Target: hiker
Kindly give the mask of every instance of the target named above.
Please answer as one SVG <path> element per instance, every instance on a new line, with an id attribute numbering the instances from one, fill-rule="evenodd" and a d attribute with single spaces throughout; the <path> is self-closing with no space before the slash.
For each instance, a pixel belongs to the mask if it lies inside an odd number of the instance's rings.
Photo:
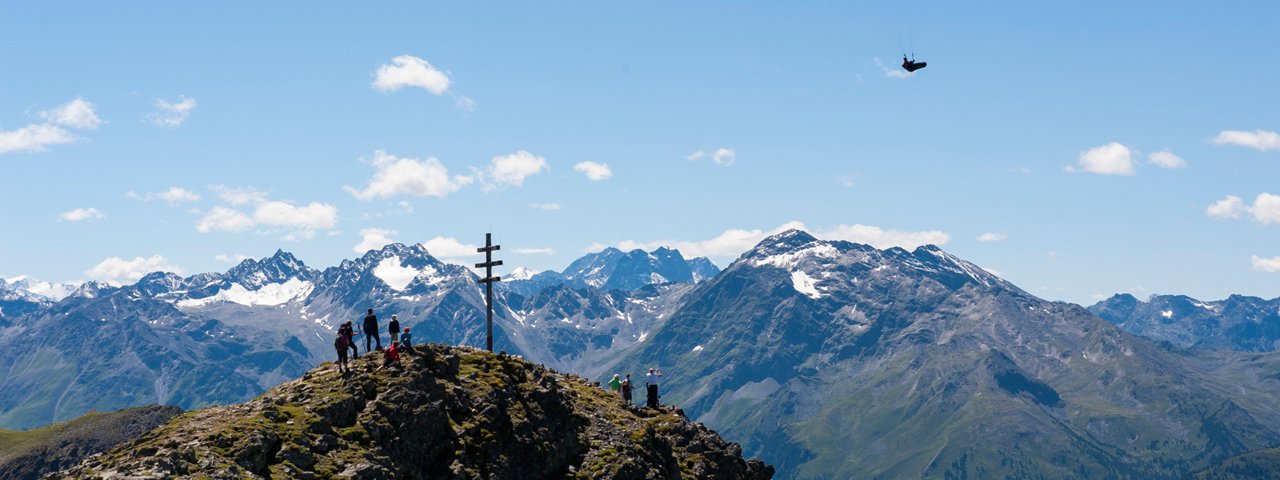
<path id="1" fill-rule="evenodd" d="M 412 345 L 412 338 L 411 333 L 409 327 L 405 327 L 400 337 L 400 341 L 403 348 L 410 348 Z"/>
<path id="2" fill-rule="evenodd" d="M 389 366 L 395 368 L 399 368 L 400 366 L 399 361 L 400 359 L 398 350 L 399 342 L 392 342 L 391 346 L 386 350 L 384 352 L 384 357 L 383 366 L 385 367 Z"/>
<path id="3" fill-rule="evenodd" d="M 338 358 L 337 366 L 341 373 L 345 373 L 349 371 L 347 349 L 348 351 L 348 337 L 341 333 L 336 336 L 334 343 L 334 346 L 337 352 Z"/>
<path id="4" fill-rule="evenodd" d="M 651 408 L 660 408 L 659 399 L 658 384 L 662 373 L 655 368 L 649 368 L 646 379 L 647 389 L 647 406 Z"/>
<path id="5" fill-rule="evenodd" d="M 400 324 L 398 320 L 397 315 L 393 314 L 389 323 L 389 341 L 393 343 L 399 341 L 400 328 Z"/>
<path id="6" fill-rule="evenodd" d="M 608 383 L 610 390 L 616 392 L 620 390 L 622 382 L 619 374 L 614 374 L 611 379 Z"/>
<path id="7" fill-rule="evenodd" d="M 372 344 L 376 340 L 377 349 L 382 350 L 378 331 L 377 318 L 370 307 L 367 314 L 364 318 L 363 325 L 363 330 L 366 336 L 366 351 L 368 352 L 373 351 Z"/>
<path id="8" fill-rule="evenodd" d="M 347 346 L 352 350 L 352 358 L 358 358 L 358 348 L 354 339 L 354 333 L 352 323 L 349 321 L 341 325 L 338 330 L 338 334 L 345 337 Z"/>
<path id="9" fill-rule="evenodd" d="M 632 404 L 633 392 L 633 385 L 630 379 L 630 374 L 628 373 L 625 378 L 622 382 L 620 387 L 621 395 L 628 405 Z"/>

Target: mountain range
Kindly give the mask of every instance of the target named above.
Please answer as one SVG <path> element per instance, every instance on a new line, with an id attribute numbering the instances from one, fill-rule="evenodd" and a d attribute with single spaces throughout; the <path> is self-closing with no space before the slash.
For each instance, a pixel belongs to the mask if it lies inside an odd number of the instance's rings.
<path id="1" fill-rule="evenodd" d="M 175 405 L 187 409 L 246 400 L 333 357 L 332 335 L 343 321 L 353 321 L 358 331 L 366 308 L 375 308 L 382 321 L 381 341 L 389 344 L 385 323 L 396 313 L 403 326 L 413 328 L 417 340 L 456 345 L 483 345 L 485 334 L 483 297 L 470 268 L 437 260 L 421 245 L 391 244 L 324 270 L 313 269 L 287 252 L 277 251 L 272 257 L 245 260 L 224 273 L 203 273 L 186 277 L 166 272 L 150 273 L 134 284 L 120 287 L 89 281 L 59 300 L 38 294 L 21 281 L 0 284 L 0 346 L 12 353 L 0 359 L 0 428 L 30 428 L 73 418 L 92 410 L 103 411 L 154 403 Z M 495 348 L 525 354 L 558 369 L 596 374 L 617 358 L 616 354 L 634 346 L 692 285 L 667 282 L 668 278 L 689 282 L 718 271 L 705 259 L 685 260 L 677 251 L 662 248 L 653 252 L 605 250 L 582 266 L 499 284 L 495 305 Z M 598 288 L 605 285 L 623 285 L 628 290 Z"/>
<path id="2" fill-rule="evenodd" d="M 1184 295 L 1154 295 L 1144 302 L 1128 294 L 1118 294 L 1089 307 L 1091 312 L 1131 333 L 1185 347 L 1262 352 L 1276 351 L 1280 346 L 1280 298 L 1268 300 L 1256 297 L 1235 295 L 1219 301 L 1201 301 Z"/>
<path id="3" fill-rule="evenodd" d="M 495 347 L 560 370 L 604 380 L 614 373 L 632 373 L 638 382 L 649 366 L 663 370 L 663 398 L 777 468 L 778 478 L 1177 478 L 1244 457 L 1252 466 L 1280 441 L 1280 354 L 1272 353 L 1275 304 L 1244 297 L 1218 302 L 1117 296 L 1092 307 L 1044 300 L 935 246 L 881 249 L 849 242 L 821 240 L 796 229 L 766 238 L 723 270 L 670 249 L 625 252 L 613 249 L 587 255 L 560 272 L 514 271 L 495 291 Z M 469 268 L 439 261 L 420 245 L 392 244 L 323 270 L 312 269 L 285 252 L 240 264 L 228 272 L 181 277 L 158 272 L 124 288 L 88 283 L 58 302 L 9 291 L 0 304 L 0 346 L 14 355 L 0 359 L 0 369 L 22 373 L 0 381 L 0 426 L 32 427 L 75 416 L 89 408 L 128 406 L 159 401 L 187 408 L 242 401 L 333 356 L 330 340 L 337 325 L 374 307 L 383 322 L 394 312 L 420 341 L 482 346 L 484 337 L 482 292 Z M 110 356 L 129 360 L 101 362 L 96 337 L 124 332 Z M 65 323 L 84 330 L 84 334 L 49 336 L 46 332 Z"/>

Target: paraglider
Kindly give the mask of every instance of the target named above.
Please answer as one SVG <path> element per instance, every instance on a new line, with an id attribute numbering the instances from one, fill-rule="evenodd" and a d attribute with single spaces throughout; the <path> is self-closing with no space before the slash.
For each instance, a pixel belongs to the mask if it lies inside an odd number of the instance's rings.
<path id="1" fill-rule="evenodd" d="M 914 72 L 927 66 L 927 62 L 916 62 L 913 57 L 910 61 L 905 54 L 903 58 L 902 68 L 909 72 Z"/>

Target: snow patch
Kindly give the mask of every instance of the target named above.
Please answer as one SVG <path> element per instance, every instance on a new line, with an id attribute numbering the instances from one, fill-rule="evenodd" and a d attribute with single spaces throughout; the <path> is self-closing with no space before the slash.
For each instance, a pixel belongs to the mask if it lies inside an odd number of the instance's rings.
<path id="1" fill-rule="evenodd" d="M 694 347 L 693 346 L 692 352 L 699 352 L 703 350 L 703 346 L 702 345 L 698 345 Z"/>
<path id="2" fill-rule="evenodd" d="M 797 270 L 792 272 L 791 279 L 793 283 L 793 287 L 796 291 L 814 299 L 821 298 L 823 295 L 818 290 L 816 286 L 817 280 L 811 277 L 803 271 Z"/>
<path id="3" fill-rule="evenodd" d="M 818 244 L 813 246 L 802 249 L 792 252 L 767 256 L 763 258 L 755 260 L 751 263 L 755 266 L 771 265 L 779 268 L 790 269 L 795 268 L 799 261 L 806 257 L 829 258 L 838 258 L 839 252 L 834 246 L 827 244 Z"/>
<path id="4" fill-rule="evenodd" d="M 230 288 L 220 291 L 214 295 L 202 298 L 181 300 L 177 302 L 177 307 L 188 308 L 199 307 L 219 302 L 228 302 L 248 306 L 272 306 L 285 304 L 295 299 L 305 298 L 314 288 L 313 283 L 294 278 L 282 283 L 267 284 L 256 290 L 250 291 L 238 283 L 232 284 Z"/>
<path id="5" fill-rule="evenodd" d="M 1167 319 L 1172 318 L 1173 314 L 1173 310 L 1166 310 L 1161 312 L 1161 316 Z"/>

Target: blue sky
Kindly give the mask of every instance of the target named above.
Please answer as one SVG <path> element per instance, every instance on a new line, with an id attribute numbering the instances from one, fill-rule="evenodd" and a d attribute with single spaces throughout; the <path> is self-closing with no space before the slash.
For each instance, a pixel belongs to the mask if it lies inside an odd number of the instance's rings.
<path id="1" fill-rule="evenodd" d="M 1280 69 L 1270 48 L 1278 42 L 1275 3 L 1115 2 L 993 2 L 975 6 L 957 2 L 715 2 L 432 4 L 221 3 L 195 6 L 137 2 L 30 3 L 0 9 L 0 180 L 5 205 L 0 210 L 0 274 L 56 281 L 99 279 L 122 281 L 154 266 L 188 273 L 226 270 L 239 255 L 262 257 L 282 247 L 318 268 L 357 255 L 354 247 L 383 241 L 422 242 L 449 257 L 494 231 L 508 266 L 559 269 L 590 248 L 671 244 L 726 264 L 757 238 L 796 221 L 822 236 L 890 245 L 933 241 L 1045 298 L 1091 303 L 1096 295 L 1179 293 L 1212 300 L 1234 293 L 1280 296 L 1280 194 L 1280 137 L 1275 137 Z M 909 78 L 898 78 L 900 54 L 910 48 L 931 66 Z M 1182 168 L 1161 168 L 1150 156 L 1166 150 L 1183 161 Z"/>

